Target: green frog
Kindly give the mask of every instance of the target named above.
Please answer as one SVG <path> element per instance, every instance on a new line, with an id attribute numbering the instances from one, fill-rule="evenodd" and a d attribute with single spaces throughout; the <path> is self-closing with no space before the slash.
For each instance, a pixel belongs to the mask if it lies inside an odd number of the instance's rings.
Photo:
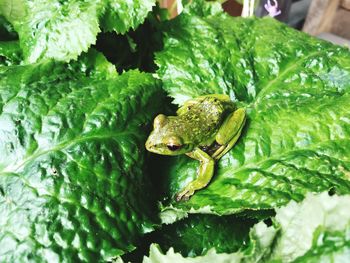
<path id="1" fill-rule="evenodd" d="M 176 201 L 187 200 L 193 195 L 195 191 L 204 188 L 210 181 L 213 176 L 215 161 L 218 160 L 232 148 L 239 138 L 246 120 L 246 113 L 244 108 L 240 108 L 236 109 L 235 104 L 230 100 L 229 96 L 221 94 L 212 94 L 210 95 L 204 95 L 187 101 L 176 112 L 177 116 L 166 116 L 160 113 L 154 120 L 153 129 L 146 142 L 145 146 L 148 151 L 164 155 L 178 155 L 185 154 L 190 157 L 199 161 L 200 165 L 197 178 L 191 182 L 178 193 L 176 197 Z"/>

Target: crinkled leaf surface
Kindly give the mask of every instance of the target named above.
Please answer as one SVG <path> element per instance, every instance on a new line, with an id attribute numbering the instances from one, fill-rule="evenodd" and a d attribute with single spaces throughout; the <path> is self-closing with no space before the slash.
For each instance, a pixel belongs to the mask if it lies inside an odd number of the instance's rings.
<path id="1" fill-rule="evenodd" d="M 130 28 L 134 29 L 143 22 L 149 12 L 155 4 L 157 0 L 109 0 L 106 8 L 106 12 L 102 19 L 102 24 L 105 30 L 110 31 L 115 31 L 123 34 L 127 32 Z"/>
<path id="2" fill-rule="evenodd" d="M 276 235 L 277 231 L 275 228 L 267 226 L 262 222 L 255 225 L 250 232 L 250 242 L 249 247 L 233 253 L 218 253 L 215 248 L 210 249 L 205 255 L 192 257 L 185 257 L 180 254 L 175 252 L 173 248 L 171 248 L 164 254 L 161 248 L 158 244 L 152 244 L 150 248 L 149 257 L 145 256 L 143 262 L 146 263 L 169 263 L 167 262 L 186 263 L 214 262 L 221 263 L 240 263 L 247 262 L 245 263 L 261 262 L 265 255 L 270 253 L 272 244 Z"/>
<path id="3" fill-rule="evenodd" d="M 248 240 L 249 229 L 256 223 L 256 220 L 239 218 L 232 216 L 200 215 L 190 215 L 189 217 L 170 225 L 164 225 L 158 234 L 156 238 L 153 239 L 153 242 L 158 243 L 163 250 L 166 251 L 172 247 L 178 252 L 185 256 L 198 256 L 206 254 L 210 249 L 215 248 L 217 253 L 231 253 L 240 249 Z"/>
<path id="4" fill-rule="evenodd" d="M 188 202 L 175 202 L 170 206 L 165 205 L 164 210 L 167 214 L 173 212 L 175 216 L 184 212 L 201 212 L 205 207 L 205 212 L 224 214 L 236 213 L 245 209 L 263 209 L 280 206 L 292 199 L 300 200 L 309 192 L 319 192 L 332 189 L 339 193 L 350 193 L 350 54 L 348 50 L 313 38 L 292 29 L 272 19 L 254 19 L 232 18 L 222 14 L 204 17 L 183 14 L 166 25 L 164 50 L 157 54 L 156 61 L 159 66 L 158 75 L 163 81 L 165 88 L 178 104 L 183 103 L 186 99 L 209 93 L 226 93 L 241 107 L 247 107 L 248 120 L 240 139 L 234 148 L 219 161 L 214 177 L 208 187 L 195 193 Z M 184 156 L 169 158 L 168 163 L 160 173 L 161 177 L 166 178 L 170 198 L 196 176 L 197 162 Z"/>
<path id="5" fill-rule="evenodd" d="M 151 8 L 155 4 L 155 0 L 144 0 L 134 1 L 128 0 L 116 1 L 110 0 L 84 1 L 70 0 L 66 1 L 50 0 L 4 0 L 0 6 L 0 14 L 3 14 L 14 26 L 19 35 L 21 46 L 27 62 L 31 63 L 51 58 L 64 61 L 75 59 L 84 51 L 96 42 L 96 37 L 100 30 L 100 22 L 110 30 L 114 30 L 119 33 L 124 33 L 131 28 L 136 28 L 139 24 L 143 22 Z"/>
<path id="6" fill-rule="evenodd" d="M 265 223 L 261 222 L 255 225 L 250 232 L 250 237 L 249 246 L 237 252 L 229 254 L 225 253 L 218 253 L 214 250 L 210 250 L 206 255 L 198 257 L 184 257 L 179 253 L 175 253 L 173 247 L 164 254 L 158 245 L 151 245 L 149 257 L 144 258 L 144 263 L 157 262 L 238 262 L 244 263 L 257 262 L 347 262 L 350 254 L 350 231 L 349 227 L 350 219 L 350 213 L 348 208 L 350 200 L 350 195 L 340 196 L 329 196 L 326 192 L 318 195 L 308 194 L 304 201 L 298 204 L 293 200 L 286 206 L 276 210 L 276 217 L 272 226 L 268 227 Z"/>
<path id="7" fill-rule="evenodd" d="M 107 78 L 100 74 L 75 70 L 78 64 L 70 65 L 54 62 L 46 62 L 38 64 L 23 66 L 0 67 L 0 259 L 10 262 L 21 260 L 28 262 L 97 261 L 117 256 L 133 249 L 135 243 L 142 234 L 151 230 L 156 221 L 154 212 L 156 208 L 144 169 L 144 142 L 148 132 L 147 125 L 158 111 L 163 94 L 157 82 L 149 75 L 134 71 L 125 73 L 120 76 Z M 89 69 L 82 63 L 81 68 Z"/>
<path id="8" fill-rule="evenodd" d="M 5 16 L 14 26 L 19 35 L 21 46 L 27 62 L 31 63 L 49 58 L 53 58 L 67 61 L 71 59 L 76 59 L 80 53 L 87 50 L 91 44 L 95 43 L 97 33 L 100 31 L 99 24 L 99 17 L 102 13 L 103 9 L 102 1 L 80 1 L 72 0 L 68 1 L 44 0 L 23 0 L 19 1 L 7 0 L 9 6 L 11 5 L 17 8 L 15 12 Z"/>
<path id="9" fill-rule="evenodd" d="M 215 249 L 216 253 L 233 253 L 248 245 L 250 228 L 258 221 L 254 219 L 239 218 L 235 216 L 198 215 L 189 215 L 189 217 L 170 225 L 163 224 L 162 227 L 144 236 L 141 243 L 135 250 L 130 253 L 123 255 L 124 262 L 141 262 L 144 255 L 148 255 L 151 244 L 156 243 L 162 251 L 168 251 L 171 247 L 175 252 L 179 252 L 182 256 L 193 257 L 204 255 L 209 251 Z"/>
<path id="10" fill-rule="evenodd" d="M 88 52 L 80 55 L 78 61 L 73 61 L 69 63 L 69 72 L 79 72 L 87 77 L 98 79 L 104 79 L 113 78 L 117 76 L 118 74 L 114 65 L 107 60 L 104 55 L 92 48 L 90 48 Z"/>

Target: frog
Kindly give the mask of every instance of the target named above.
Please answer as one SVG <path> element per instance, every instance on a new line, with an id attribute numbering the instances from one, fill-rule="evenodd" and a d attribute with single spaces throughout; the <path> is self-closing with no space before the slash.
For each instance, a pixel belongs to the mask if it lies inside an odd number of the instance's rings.
<path id="1" fill-rule="evenodd" d="M 178 202 L 187 200 L 197 191 L 206 187 L 212 179 L 214 172 L 215 163 L 233 147 L 241 135 L 244 126 L 246 122 L 246 111 L 244 107 L 238 108 L 228 95 L 222 94 L 207 94 L 185 101 L 181 107 L 176 112 L 176 116 L 167 116 L 161 113 L 155 117 L 153 123 L 153 129 L 146 141 L 145 148 L 149 151 L 157 154 L 173 156 L 186 154 L 189 157 L 199 161 L 199 166 L 196 179 L 190 182 L 176 194 L 175 198 Z"/>

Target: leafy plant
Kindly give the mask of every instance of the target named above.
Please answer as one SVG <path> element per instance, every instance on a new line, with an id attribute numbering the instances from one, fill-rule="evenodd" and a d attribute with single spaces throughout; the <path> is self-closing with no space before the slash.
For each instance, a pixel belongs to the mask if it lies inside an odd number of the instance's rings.
<path id="1" fill-rule="evenodd" d="M 106 31 L 113 31 L 124 34 L 131 28 L 135 29 L 138 25 L 142 23 L 155 4 L 155 0 L 140 0 L 128 1 L 114 0 L 82 1 L 70 0 L 66 1 L 52 0 L 48 1 L 44 0 L 3 0 L 0 6 L 0 13 L 12 24 L 19 35 L 20 42 L 22 47 L 26 62 L 32 63 L 50 58 L 65 61 L 76 59 L 81 52 L 87 51 L 90 46 L 96 42 L 96 36 L 102 29 Z"/>
<path id="2" fill-rule="evenodd" d="M 92 262 L 108 260 L 142 262 L 315 262 L 347 259 L 350 247 L 349 225 L 350 163 L 350 55 L 347 49 L 321 41 L 294 30 L 270 18 L 232 18 L 222 12 L 221 1 L 183 0 L 184 11 L 174 19 L 153 0 L 123 1 L 119 0 L 77 1 L 4 0 L 0 4 L 0 258 L 5 261 Z M 199 191 L 187 202 L 175 202 L 173 196 L 197 174 L 198 162 L 183 156 L 175 157 L 155 156 L 145 151 L 144 143 L 150 131 L 153 118 L 160 113 L 171 115 L 187 99 L 209 93 L 227 93 L 238 107 L 246 107 L 248 116 L 247 123 L 238 144 L 217 163 L 215 175 L 208 187 Z"/>
<path id="3" fill-rule="evenodd" d="M 350 189 L 349 177 L 350 169 L 349 162 L 350 128 L 349 124 L 350 56 L 348 50 L 307 36 L 269 18 L 259 19 L 233 19 L 222 13 L 202 17 L 191 14 L 184 14 L 167 24 L 165 31 L 164 49 L 157 54 L 156 61 L 159 67 L 158 74 L 163 81 L 164 87 L 173 98 L 175 103 L 181 104 L 186 100 L 203 94 L 220 93 L 228 94 L 239 106 L 247 108 L 248 122 L 243 135 L 234 149 L 224 156 L 218 165 L 215 177 L 208 187 L 198 192 L 187 202 L 166 204 L 163 208 L 163 218 L 167 222 L 177 216 L 182 217 L 189 211 L 222 214 L 232 214 L 247 209 L 269 209 L 283 205 L 292 200 L 301 201 L 308 192 L 319 192 L 335 189 L 337 193 L 349 193 Z M 184 156 L 170 159 L 162 174 L 171 183 L 169 198 L 196 176 L 197 162 Z"/>
<path id="4" fill-rule="evenodd" d="M 143 145 L 152 116 L 159 110 L 162 94 L 159 83 L 149 75 L 135 71 L 129 72 L 119 76 L 102 75 L 97 70 L 106 70 L 102 63 L 96 63 L 90 72 L 84 67 L 93 59 L 100 60 L 94 56 L 80 60 L 81 71 L 77 70 L 78 63 L 69 65 L 56 62 L 48 62 L 23 66 L 0 67 L 1 112 L 0 117 L 0 194 L 0 207 L 3 218 L 0 223 L 0 257 L 6 261 L 28 260 L 63 261 L 77 260 L 92 261 L 99 259 L 110 259 L 133 249 L 141 234 L 151 231 L 157 222 L 155 200 L 149 194 L 151 187 L 146 180 Z"/>
<path id="5" fill-rule="evenodd" d="M 159 246 L 153 244 L 150 248 L 150 256 L 144 259 L 143 263 L 162 262 L 179 262 L 183 263 L 188 262 L 259 262 L 263 261 L 270 262 L 342 262 L 347 260 L 350 250 L 349 242 L 350 238 L 349 226 L 350 222 L 350 214 L 347 208 L 350 201 L 350 195 L 342 196 L 329 196 L 326 192 L 318 195 L 309 194 L 300 204 L 292 201 L 286 206 L 276 210 L 276 217 L 273 225 L 268 227 L 265 223 L 261 222 L 255 225 L 250 232 L 250 243 L 248 247 L 232 254 L 222 253 L 218 253 L 213 249 L 203 256 L 189 258 L 185 258 L 180 254 L 171 249 L 165 254 L 160 250 Z"/>

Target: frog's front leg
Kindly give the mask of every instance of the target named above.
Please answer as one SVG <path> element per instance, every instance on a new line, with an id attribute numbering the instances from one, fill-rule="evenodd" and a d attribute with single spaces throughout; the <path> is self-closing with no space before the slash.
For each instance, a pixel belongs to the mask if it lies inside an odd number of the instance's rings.
<path id="1" fill-rule="evenodd" d="M 230 114 L 225 120 L 219 130 L 216 136 L 216 140 L 221 146 L 216 150 L 212 156 L 215 160 L 219 159 L 231 149 L 237 141 L 241 133 L 246 120 L 246 113 L 244 108 L 240 108 Z"/>
<path id="2" fill-rule="evenodd" d="M 196 179 L 188 184 L 188 185 L 177 194 L 176 199 L 177 201 L 184 200 L 188 200 L 190 196 L 194 195 L 194 191 L 204 188 L 210 181 L 213 176 L 214 172 L 214 159 L 210 157 L 207 153 L 198 148 L 194 149 L 196 150 L 186 154 L 192 158 L 200 161 L 200 165 L 198 175 Z"/>

